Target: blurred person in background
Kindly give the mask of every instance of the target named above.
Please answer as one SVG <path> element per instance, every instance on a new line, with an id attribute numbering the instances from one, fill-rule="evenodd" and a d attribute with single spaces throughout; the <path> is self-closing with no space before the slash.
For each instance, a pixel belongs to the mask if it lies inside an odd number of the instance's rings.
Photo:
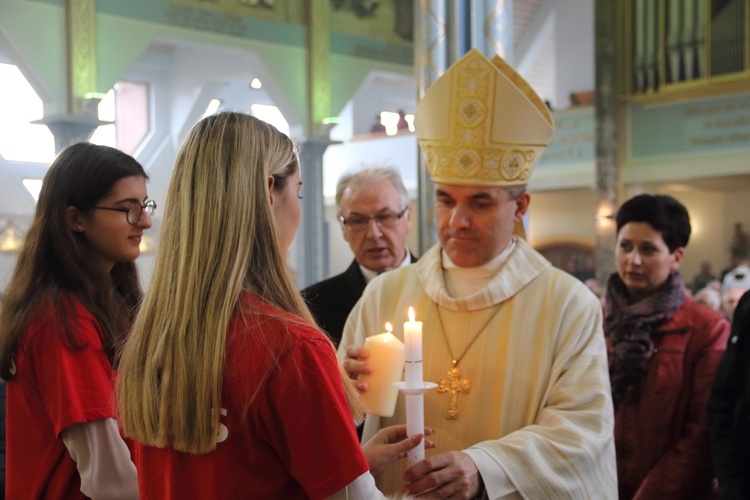
<path id="1" fill-rule="evenodd" d="M 720 311 L 722 303 L 720 294 L 717 290 L 708 287 L 704 287 L 697 292 L 694 296 L 694 300 L 698 303 L 707 307 L 715 311 Z"/>
<path id="2" fill-rule="evenodd" d="M 721 295 L 721 306 L 720 310 L 726 319 L 731 321 L 734 315 L 739 299 L 743 296 L 747 289 L 742 286 L 730 286 L 729 288 L 725 289 Z"/>

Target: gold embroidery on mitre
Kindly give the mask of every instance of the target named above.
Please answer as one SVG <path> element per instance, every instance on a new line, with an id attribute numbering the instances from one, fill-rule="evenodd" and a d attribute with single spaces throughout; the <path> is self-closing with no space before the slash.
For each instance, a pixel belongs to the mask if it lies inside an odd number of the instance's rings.
<path id="1" fill-rule="evenodd" d="M 453 139 L 446 144 L 421 144 L 426 158 L 426 165 L 434 180 L 474 180 L 487 182 L 524 181 L 528 178 L 530 173 L 528 167 L 534 157 L 533 151 L 524 152 L 490 145 L 489 135 L 491 131 L 489 111 L 493 104 L 493 97 L 491 91 L 494 87 L 496 75 L 494 68 L 477 60 L 470 60 L 457 68 L 454 74 L 454 86 L 457 90 L 455 99 L 451 102 L 450 116 L 454 117 L 451 124 L 451 134 Z"/>
<path id="2" fill-rule="evenodd" d="M 467 148 L 463 148 L 456 153 L 454 159 L 457 172 L 461 177 L 471 177 L 481 166 L 481 156 L 476 151 Z"/>
<path id="3" fill-rule="evenodd" d="M 426 160 L 426 166 L 431 176 L 436 182 L 455 180 L 499 181 L 511 182 L 516 181 L 526 181 L 530 174 L 529 166 L 536 156 L 533 150 L 522 151 L 517 149 L 510 150 L 497 147 L 480 147 L 476 148 L 462 147 L 458 145 L 428 144 L 423 143 L 422 147 Z"/>
<path id="4" fill-rule="evenodd" d="M 417 108 L 417 135 L 425 160 L 424 164 L 434 182 L 453 183 L 466 185 L 517 186 L 525 185 L 548 143 L 554 127 L 547 108 L 531 87 L 506 63 L 497 57 L 489 60 L 473 49 L 449 69 L 427 93 Z M 519 104 L 525 101 L 529 106 Z"/>
<path id="5" fill-rule="evenodd" d="M 463 126 L 467 128 L 474 128 L 485 123 L 487 116 L 487 109 L 484 103 L 476 97 L 470 97 L 461 100 L 458 105 L 458 110 L 457 114 L 460 119 Z"/>
<path id="6" fill-rule="evenodd" d="M 504 179 L 511 180 L 519 179 L 524 180 L 528 177 L 528 166 L 533 160 L 535 156 L 532 150 L 524 152 L 517 150 L 512 150 L 506 154 L 502 162 L 502 166 L 501 168 Z"/>

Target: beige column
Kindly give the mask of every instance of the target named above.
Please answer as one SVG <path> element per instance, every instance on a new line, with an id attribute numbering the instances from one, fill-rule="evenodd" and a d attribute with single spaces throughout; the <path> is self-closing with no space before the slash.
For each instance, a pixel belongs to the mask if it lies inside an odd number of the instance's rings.
<path id="1" fill-rule="evenodd" d="M 596 198 L 595 233 L 595 255 L 596 279 L 600 286 L 605 286 L 609 275 L 615 271 L 614 251 L 616 242 L 616 230 L 614 218 L 618 205 L 620 180 L 619 175 L 619 163 L 620 159 L 618 150 L 619 122 L 618 94 L 622 91 L 621 86 L 623 81 L 622 66 L 617 64 L 618 46 L 617 18 L 622 15 L 622 3 L 609 0 L 595 0 L 595 16 L 596 132 Z"/>
<path id="2" fill-rule="evenodd" d="M 331 112 L 330 39 L 331 31 L 330 0 L 309 0 L 307 5 L 308 23 L 308 50 L 307 54 L 308 94 L 308 126 L 307 139 L 301 143 L 300 160 L 304 185 L 304 196 L 302 202 L 302 218 L 298 235 L 296 269 L 298 286 L 302 288 L 328 277 L 329 273 L 328 258 L 329 254 L 326 235 L 329 229 L 325 220 L 325 212 L 323 190 L 323 155 L 328 146 L 333 143 L 329 138 L 329 131 L 333 124 L 327 122 Z"/>
<path id="3" fill-rule="evenodd" d="M 421 99 L 427 90 L 449 66 L 448 59 L 447 18 L 448 9 L 445 0 L 415 0 L 415 17 L 414 61 L 417 84 L 418 99 Z M 419 213 L 418 226 L 418 253 L 422 256 L 437 240 L 434 213 L 434 189 L 433 184 L 423 165 L 423 159 L 420 152 L 417 152 L 418 184 L 417 201 Z"/>
<path id="4" fill-rule="evenodd" d="M 95 0 L 66 0 L 65 9 L 68 85 L 66 114 L 47 116 L 35 123 L 46 124 L 54 136 L 56 153 L 75 142 L 88 140 L 99 125 L 105 124 L 96 117 L 100 100 L 97 93 L 97 53 L 96 4 Z"/>
<path id="5" fill-rule="evenodd" d="M 66 33 L 68 64 L 68 114 L 80 116 L 84 115 L 96 117 L 96 106 L 92 105 L 91 96 L 97 89 L 97 38 L 96 5 L 95 0 L 66 0 Z"/>
<path id="6" fill-rule="evenodd" d="M 308 7 L 308 57 L 307 61 L 308 75 L 308 82 L 309 136 L 316 137 L 323 135 L 328 136 L 328 127 L 324 127 L 324 120 L 330 116 L 331 110 L 330 44 L 331 28 L 330 0 L 309 0 Z"/>

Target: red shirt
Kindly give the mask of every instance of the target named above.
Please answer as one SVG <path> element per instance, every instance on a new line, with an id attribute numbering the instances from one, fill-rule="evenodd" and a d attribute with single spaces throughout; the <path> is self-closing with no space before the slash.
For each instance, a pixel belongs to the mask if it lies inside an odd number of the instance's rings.
<path id="1" fill-rule="evenodd" d="M 229 327 L 222 399 L 222 427 L 215 450 L 207 454 L 195 455 L 136 444 L 135 457 L 142 498 L 267 498 L 271 499 L 324 498 L 341 489 L 369 469 L 360 447 L 344 393 L 333 348 L 329 341 L 313 328 L 299 324 L 299 319 L 266 305 L 254 295 L 243 293 L 240 300 L 246 314 L 236 314 Z M 265 341 L 258 339 L 261 330 Z"/>
<path id="2" fill-rule="evenodd" d="M 6 498 L 85 498 L 80 489 L 80 478 L 76 466 L 61 438 L 61 432 L 71 425 L 115 417 L 113 390 L 113 371 L 102 345 L 102 332 L 96 320 L 76 299 L 72 299 L 67 315 L 71 331 L 78 344 L 86 346 L 80 350 L 72 350 L 62 342 L 63 320 L 54 308 L 48 305 L 40 306 L 34 314 L 32 322 L 16 353 L 16 375 L 8 384 L 7 401 L 7 451 Z"/>

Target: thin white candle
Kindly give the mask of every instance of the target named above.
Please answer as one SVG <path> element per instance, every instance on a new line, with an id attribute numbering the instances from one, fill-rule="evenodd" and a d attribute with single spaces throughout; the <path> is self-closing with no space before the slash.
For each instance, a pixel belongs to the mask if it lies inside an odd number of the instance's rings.
<path id="1" fill-rule="evenodd" d="M 422 322 L 414 320 L 414 307 L 409 307 L 409 320 L 404 325 L 404 342 L 406 349 L 406 381 L 396 384 L 401 392 L 406 396 L 406 433 L 409 437 L 424 433 L 424 393 L 435 388 L 437 384 L 430 382 L 425 383 L 422 379 Z M 424 440 L 417 447 L 410 450 L 406 455 L 406 460 L 410 467 L 424 460 Z"/>
<path id="2" fill-rule="evenodd" d="M 424 396 L 421 394 L 409 395 L 408 393 L 405 397 L 406 409 L 406 414 L 407 436 L 411 437 L 415 435 L 424 433 Z M 407 452 L 407 464 L 410 467 L 424 460 L 425 456 L 424 438 L 418 445 Z"/>
<path id="3" fill-rule="evenodd" d="M 415 313 L 413 308 L 409 307 L 408 314 L 410 320 L 404 323 L 404 336 L 406 355 L 406 362 L 405 367 L 406 381 L 405 385 L 407 390 L 406 399 L 406 414 L 407 436 L 424 433 L 424 405 L 422 392 L 423 388 L 422 345 L 422 323 L 415 320 Z M 423 460 L 425 455 L 424 444 L 422 443 L 407 453 L 407 463 L 411 466 Z M 410 389 L 415 393 L 409 393 Z"/>
<path id="4" fill-rule="evenodd" d="M 404 323 L 404 337 L 406 352 L 406 365 L 405 369 L 406 375 L 406 387 L 409 389 L 417 389 L 422 387 L 423 383 L 422 350 L 422 322 L 415 321 L 415 313 L 413 307 L 409 307 L 408 314 L 410 320 Z"/>
<path id="5" fill-rule="evenodd" d="M 367 383 L 368 387 L 363 396 L 363 401 L 370 414 L 386 417 L 393 416 L 398 395 L 398 391 L 392 384 L 400 380 L 404 369 L 405 351 L 404 344 L 391 333 L 392 329 L 390 324 L 386 323 L 386 333 L 368 337 L 365 341 L 365 346 L 369 351 L 368 361 L 372 366 L 373 370 L 371 374 L 360 376 L 359 379 Z"/>

